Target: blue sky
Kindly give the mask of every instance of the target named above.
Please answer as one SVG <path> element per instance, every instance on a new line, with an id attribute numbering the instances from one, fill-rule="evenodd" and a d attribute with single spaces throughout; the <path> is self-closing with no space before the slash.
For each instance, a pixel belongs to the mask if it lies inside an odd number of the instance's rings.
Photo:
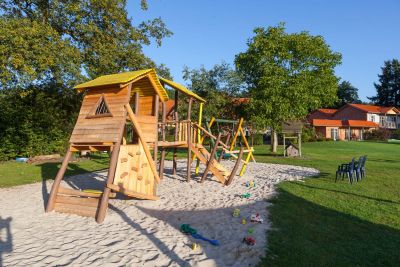
<path id="1" fill-rule="evenodd" d="M 234 56 L 247 48 L 246 41 L 253 36 L 254 27 L 263 27 L 274 26 L 281 22 L 285 22 L 288 32 L 308 31 L 313 35 L 322 35 L 333 50 L 342 54 L 342 65 L 336 68 L 336 74 L 343 79 L 349 81 L 358 88 L 361 99 L 367 101 L 366 97 L 376 94 L 373 84 L 377 79 L 384 61 L 395 58 L 400 59 L 400 25 L 399 18 L 400 0 L 362 1 L 314 1 L 301 0 L 295 1 L 229 0 L 196 0 L 148 0 L 149 9 L 145 11 L 140 11 L 140 0 L 128 0 L 128 11 L 134 23 L 160 16 L 175 35 L 165 40 L 160 48 L 155 45 L 144 47 L 144 53 L 158 63 L 164 63 L 170 69 L 175 81 L 183 83 L 182 74 L 183 67 L 198 68 L 203 65 L 209 68 L 224 61 L 233 65 Z"/>

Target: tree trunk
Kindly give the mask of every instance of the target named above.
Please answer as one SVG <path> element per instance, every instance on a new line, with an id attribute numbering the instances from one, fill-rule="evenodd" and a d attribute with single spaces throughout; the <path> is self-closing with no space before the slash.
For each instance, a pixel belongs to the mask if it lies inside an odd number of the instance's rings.
<path id="1" fill-rule="evenodd" d="M 271 152 L 276 153 L 277 151 L 278 141 L 277 132 L 274 130 L 273 129 L 271 136 Z"/>

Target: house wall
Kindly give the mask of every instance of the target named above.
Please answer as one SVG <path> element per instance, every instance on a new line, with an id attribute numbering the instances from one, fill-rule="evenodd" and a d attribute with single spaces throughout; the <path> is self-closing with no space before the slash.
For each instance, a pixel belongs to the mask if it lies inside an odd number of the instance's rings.
<path id="1" fill-rule="evenodd" d="M 120 88 L 116 84 L 101 88 L 89 89 L 86 94 L 83 100 L 79 115 L 70 139 L 70 143 L 91 143 L 114 142 L 118 142 L 123 130 L 126 118 L 126 112 L 124 108 L 124 104 L 129 103 L 129 98 L 128 87 Z M 109 110 L 112 116 L 106 117 L 87 117 L 94 112 L 101 97 L 104 97 L 108 105 Z"/>
<path id="2" fill-rule="evenodd" d="M 348 120 L 367 120 L 367 112 L 362 111 L 349 105 L 347 105 L 337 111 L 332 118 L 332 119 L 341 120 L 345 119 Z"/>
<path id="3" fill-rule="evenodd" d="M 369 121 L 374 122 L 379 124 L 380 122 L 380 116 L 377 114 L 372 113 L 368 113 L 367 116 L 367 121 Z"/>

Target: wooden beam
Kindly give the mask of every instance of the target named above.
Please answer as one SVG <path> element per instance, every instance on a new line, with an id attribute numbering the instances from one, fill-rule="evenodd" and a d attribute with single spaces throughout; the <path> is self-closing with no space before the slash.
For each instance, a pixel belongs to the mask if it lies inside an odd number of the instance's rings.
<path id="1" fill-rule="evenodd" d="M 178 124 L 179 120 L 178 107 L 179 91 L 177 90 L 175 90 L 175 97 L 174 102 L 175 100 L 174 107 L 174 118 L 176 122 L 175 124 L 175 128 L 174 141 L 178 141 L 178 136 L 179 132 L 178 126 L 180 125 Z M 176 175 L 177 169 L 177 148 L 174 148 L 173 155 L 173 175 Z"/>
<path id="2" fill-rule="evenodd" d="M 138 115 L 139 109 L 139 99 L 140 97 L 139 92 L 135 92 L 135 114 Z"/>
<path id="3" fill-rule="evenodd" d="M 242 135 L 242 139 L 245 144 L 246 148 L 249 150 L 251 149 L 245 136 L 245 134 L 243 130 L 243 128 L 240 128 L 241 133 Z M 254 163 L 255 162 L 256 162 L 254 157 L 251 153 L 251 157 Z"/>
<path id="4" fill-rule="evenodd" d="M 159 198 L 158 196 L 145 194 L 125 189 L 117 185 L 111 184 L 109 184 L 106 186 L 113 190 L 121 193 L 130 197 L 132 197 L 142 199 L 154 200 L 158 200 Z"/>
<path id="5" fill-rule="evenodd" d="M 72 155 L 70 148 L 69 148 L 64 158 L 61 166 L 53 183 L 52 187 L 47 204 L 46 208 L 46 212 L 49 212 L 54 210 L 56 198 L 60 185 L 62 179 L 64 175 L 70 159 Z"/>
<path id="6" fill-rule="evenodd" d="M 215 161 L 214 156 L 216 152 L 218 145 L 219 142 L 221 138 L 221 133 L 219 133 L 217 138 L 216 143 L 213 148 L 213 150 L 212 150 L 207 163 L 206 168 L 200 181 L 202 183 L 203 183 L 208 173 L 213 161 Z"/>
<path id="7" fill-rule="evenodd" d="M 162 123 L 163 123 L 161 128 L 162 132 L 162 142 L 165 142 L 166 134 L 165 128 L 166 118 L 166 104 L 164 101 L 162 104 Z M 165 147 L 162 147 L 160 162 L 159 173 L 160 179 L 163 179 L 164 165 L 165 158 L 166 154 L 166 150 Z M 159 146 L 159 143 L 158 144 Z"/>
<path id="8" fill-rule="evenodd" d="M 150 151 L 143 137 L 143 133 L 139 124 L 137 121 L 135 116 L 129 104 L 126 104 L 125 107 L 128 113 L 128 115 L 133 124 L 135 129 L 137 133 L 141 143 L 144 149 L 145 153 L 150 165 L 150 167 L 155 178 L 158 184 L 160 181 L 160 179 L 156 169 L 156 167 L 152 158 L 151 155 Z"/>
<path id="9" fill-rule="evenodd" d="M 241 147 L 240 152 L 238 156 L 238 158 L 232 171 L 228 179 L 225 184 L 228 186 L 229 185 L 230 185 L 233 179 L 236 174 L 236 172 L 240 164 L 243 154 L 243 147 Z"/>
<path id="10" fill-rule="evenodd" d="M 59 187 L 58 194 L 59 195 L 79 196 L 86 197 L 96 198 L 100 198 L 102 194 L 90 193 L 82 191 L 71 189 L 63 187 Z M 117 195 L 115 193 L 111 193 L 109 198 L 113 198 Z"/>
<path id="11" fill-rule="evenodd" d="M 191 179 L 191 144 L 192 146 L 191 137 L 191 121 L 190 123 L 191 117 L 191 113 L 193 98 L 189 98 L 188 109 L 187 116 L 187 120 L 189 120 L 189 122 L 187 124 L 187 140 L 188 144 L 187 163 L 187 181 L 189 182 Z"/>
<path id="12" fill-rule="evenodd" d="M 158 143 L 157 145 L 158 139 L 158 124 L 156 126 L 156 136 L 153 151 L 153 155 L 155 165 L 157 168 L 158 162 Z M 155 100 L 154 107 L 154 116 L 156 116 L 156 120 L 158 123 L 159 114 L 159 97 L 157 93 L 154 97 L 154 102 Z"/>
<path id="13" fill-rule="evenodd" d="M 109 197 L 111 192 L 111 188 L 105 187 L 102 197 L 99 204 L 99 208 L 96 217 L 96 221 L 101 224 L 104 220 L 108 206 Z M 109 167 L 108 175 L 106 184 L 112 183 L 114 178 L 117 164 L 120 147 L 121 142 L 117 142 L 114 146 L 112 152 Z"/>
<path id="14" fill-rule="evenodd" d="M 243 118 L 240 118 L 237 129 L 236 131 L 233 139 L 229 150 L 233 150 L 234 146 L 235 148 L 236 140 L 237 138 L 243 123 Z"/>

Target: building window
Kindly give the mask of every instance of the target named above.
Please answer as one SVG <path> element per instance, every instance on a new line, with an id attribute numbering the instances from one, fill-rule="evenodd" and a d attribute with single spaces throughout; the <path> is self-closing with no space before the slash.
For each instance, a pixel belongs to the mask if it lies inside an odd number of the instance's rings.
<path id="1" fill-rule="evenodd" d="M 338 129 L 336 128 L 332 128 L 331 131 L 331 138 L 335 141 L 339 140 L 338 139 Z"/>

